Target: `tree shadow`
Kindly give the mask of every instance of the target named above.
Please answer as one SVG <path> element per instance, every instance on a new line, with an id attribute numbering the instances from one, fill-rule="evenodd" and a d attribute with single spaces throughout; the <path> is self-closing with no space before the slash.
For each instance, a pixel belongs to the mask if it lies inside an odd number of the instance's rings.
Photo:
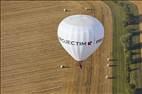
<path id="1" fill-rule="evenodd" d="M 129 17 L 125 25 L 126 26 L 131 25 L 135 25 L 140 23 L 141 21 L 142 23 L 142 14 L 138 15 L 134 16 L 136 15 L 130 14 L 129 13 Z"/>
<path id="2" fill-rule="evenodd" d="M 69 66 L 64 66 L 64 68 L 72 68 Z"/>
<path id="3" fill-rule="evenodd" d="M 141 55 L 141 53 L 139 52 L 131 52 L 132 57 L 133 56 L 137 55 Z"/>
<path id="4" fill-rule="evenodd" d="M 142 61 L 140 49 L 142 49 L 142 42 L 137 41 L 139 42 L 136 43 L 135 41 L 136 39 L 139 40 L 140 35 L 142 32 L 141 30 L 137 30 L 133 31 L 132 30 L 130 31 L 131 35 L 129 39 L 130 41 L 129 42 L 128 51 L 129 49 L 131 53 L 130 56 L 132 58 L 130 58 L 132 62 L 132 64 L 134 64 L 141 63 Z"/>
<path id="5" fill-rule="evenodd" d="M 132 36 L 137 36 L 141 34 L 142 34 L 142 30 L 136 30 L 138 31 L 134 30 L 136 31 L 131 30 L 130 32 Z"/>
<path id="6" fill-rule="evenodd" d="M 108 77 L 108 79 L 116 79 L 116 77 L 112 76 L 113 77 Z"/>
<path id="7" fill-rule="evenodd" d="M 132 64 L 142 63 L 142 57 L 140 57 L 132 59 Z"/>
<path id="8" fill-rule="evenodd" d="M 131 45 L 128 49 L 128 50 L 132 50 L 141 49 L 142 47 L 142 43 L 137 43 L 133 45 Z"/>
<path id="9" fill-rule="evenodd" d="M 128 67 L 128 72 L 136 71 L 140 69 L 138 68 L 132 68 Z"/>
<path id="10" fill-rule="evenodd" d="M 112 67 L 117 67 L 119 65 L 115 64 L 112 64 L 108 66 Z"/>
<path id="11" fill-rule="evenodd" d="M 136 88 L 134 92 L 134 94 L 142 94 L 142 88 Z"/>
<path id="12" fill-rule="evenodd" d="M 118 61 L 118 59 L 116 59 L 112 58 L 114 59 L 109 59 L 109 61 Z"/>

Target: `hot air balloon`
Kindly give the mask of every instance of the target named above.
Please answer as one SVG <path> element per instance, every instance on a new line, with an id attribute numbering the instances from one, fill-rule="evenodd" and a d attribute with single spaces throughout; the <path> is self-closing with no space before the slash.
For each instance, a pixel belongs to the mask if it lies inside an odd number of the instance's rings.
<path id="1" fill-rule="evenodd" d="M 94 53 L 99 46 L 100 46 L 103 41 L 104 35 L 104 28 L 100 21 L 95 18 L 95 17 L 87 15 L 83 15 L 81 14 L 79 15 L 72 15 L 65 18 L 59 23 L 58 29 L 57 33 L 58 39 L 64 49 L 77 61 L 83 61 L 87 59 L 90 55 Z"/>

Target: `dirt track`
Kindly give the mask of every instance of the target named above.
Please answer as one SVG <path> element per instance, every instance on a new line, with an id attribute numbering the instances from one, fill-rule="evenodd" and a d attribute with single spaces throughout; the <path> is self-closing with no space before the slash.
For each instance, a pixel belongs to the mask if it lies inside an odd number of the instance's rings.
<path id="1" fill-rule="evenodd" d="M 89 2 L 84 1 L 80 2 L 74 1 L 63 2 L 55 1 L 40 1 L 42 2 L 36 1 L 3 1 L 2 3 L 1 16 L 2 14 L 1 37 L 1 48 L 2 58 L 1 62 L 2 80 L 1 87 L 2 85 L 2 94 L 112 94 L 112 81 L 104 78 L 107 73 L 111 77 L 111 68 L 106 67 L 107 62 L 106 59 L 107 57 L 111 57 L 112 45 L 112 17 L 111 12 L 107 5 L 102 2 L 95 1 Z M 80 70 L 73 59 L 65 52 L 58 42 L 56 34 L 57 30 L 58 23 L 66 16 L 74 14 L 79 14 L 77 13 L 89 14 L 95 16 L 100 20 L 101 20 L 104 25 L 105 29 L 105 36 L 104 41 L 100 48 L 86 61 L 83 66 L 83 70 Z M 58 66 L 62 64 L 67 66 L 70 68 L 60 69 Z M 84 8 L 85 7 L 93 8 L 93 10 L 85 11 Z M 64 13 L 63 9 L 65 8 L 69 9 L 69 12 Z"/>

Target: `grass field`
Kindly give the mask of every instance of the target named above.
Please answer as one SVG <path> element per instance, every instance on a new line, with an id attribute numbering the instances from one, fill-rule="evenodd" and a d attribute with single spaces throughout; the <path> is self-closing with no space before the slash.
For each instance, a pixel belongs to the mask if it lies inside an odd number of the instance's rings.
<path id="1" fill-rule="evenodd" d="M 118 64 L 118 66 L 113 68 L 113 76 L 114 76 L 117 78 L 113 80 L 112 85 L 113 90 L 113 94 L 129 94 L 133 93 L 133 91 L 130 87 L 130 83 L 132 83 L 136 85 L 137 88 L 137 78 L 139 74 L 136 72 L 135 71 L 130 73 L 128 71 L 128 67 L 132 69 L 137 67 L 139 65 L 133 64 L 132 64 L 133 62 L 131 60 L 132 57 L 128 56 L 131 55 L 128 53 L 140 53 L 140 49 L 134 50 L 135 51 L 130 50 L 127 50 L 127 52 L 124 51 L 124 47 L 122 45 L 120 40 L 122 36 L 127 35 L 129 32 L 130 27 L 132 29 L 140 30 L 138 28 L 138 23 L 137 25 L 133 25 L 125 27 L 124 24 L 128 16 L 127 12 L 126 8 L 127 9 L 125 5 L 129 4 L 129 12 L 130 12 L 135 15 L 138 15 L 138 11 L 136 7 L 133 3 L 123 2 L 121 4 L 123 3 L 124 6 L 120 5 L 120 4 L 109 1 L 105 3 L 107 3 L 111 9 L 113 14 L 113 47 L 113 58 L 117 59 L 117 61 L 112 62 Z M 130 45 L 134 45 L 135 43 L 139 43 L 140 39 L 138 38 L 141 36 L 132 36 L 132 40 Z M 128 79 L 130 79 L 130 82 L 128 82 Z"/>

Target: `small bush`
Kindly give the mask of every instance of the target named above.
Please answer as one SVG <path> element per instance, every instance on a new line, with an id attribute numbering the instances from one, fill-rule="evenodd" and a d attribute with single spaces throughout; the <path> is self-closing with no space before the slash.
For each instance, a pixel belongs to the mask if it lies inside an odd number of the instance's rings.
<path id="1" fill-rule="evenodd" d="M 135 89 L 136 87 L 136 85 L 132 83 L 131 82 L 130 87 L 131 89 Z"/>

